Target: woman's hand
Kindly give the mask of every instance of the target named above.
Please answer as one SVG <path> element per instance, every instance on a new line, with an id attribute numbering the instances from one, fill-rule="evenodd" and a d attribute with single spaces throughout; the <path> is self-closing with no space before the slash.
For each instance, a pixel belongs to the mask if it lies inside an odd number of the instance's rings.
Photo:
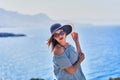
<path id="1" fill-rule="evenodd" d="M 79 41 L 78 34 L 77 32 L 72 32 L 71 35 L 74 41 L 77 42 Z"/>
<path id="2" fill-rule="evenodd" d="M 81 53 L 81 55 L 79 55 L 79 61 L 82 62 L 85 58 L 84 53 Z"/>

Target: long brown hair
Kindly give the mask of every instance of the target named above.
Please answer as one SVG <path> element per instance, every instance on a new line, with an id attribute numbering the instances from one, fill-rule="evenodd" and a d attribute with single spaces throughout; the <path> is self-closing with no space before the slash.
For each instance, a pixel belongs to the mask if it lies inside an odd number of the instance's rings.
<path id="1" fill-rule="evenodd" d="M 53 34 L 52 36 L 47 42 L 48 47 L 52 46 L 50 47 L 52 48 L 51 51 L 52 53 L 54 49 L 57 44 L 60 44 L 53 38 Z"/>

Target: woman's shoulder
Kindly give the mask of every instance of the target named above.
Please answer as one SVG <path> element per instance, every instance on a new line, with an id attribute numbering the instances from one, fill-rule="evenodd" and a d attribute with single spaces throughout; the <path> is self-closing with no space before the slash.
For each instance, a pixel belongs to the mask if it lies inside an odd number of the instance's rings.
<path id="1" fill-rule="evenodd" d="M 59 45 L 56 45 L 53 51 L 55 55 L 59 55 L 58 56 L 63 54 L 64 52 L 65 51 L 63 47 Z"/>

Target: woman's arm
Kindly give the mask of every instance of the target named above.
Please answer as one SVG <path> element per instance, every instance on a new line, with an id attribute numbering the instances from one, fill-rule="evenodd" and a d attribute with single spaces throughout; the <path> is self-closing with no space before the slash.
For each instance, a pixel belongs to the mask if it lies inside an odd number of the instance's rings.
<path id="1" fill-rule="evenodd" d="M 80 55 L 83 53 L 81 49 L 79 41 L 77 41 L 75 42 L 77 51 L 79 54 Z"/>
<path id="2" fill-rule="evenodd" d="M 71 74 L 74 74 L 77 70 L 79 67 L 81 63 L 84 59 L 84 55 L 80 55 L 82 56 L 79 56 L 79 58 L 77 62 L 71 66 L 68 67 L 64 69 L 65 71 Z"/>
<path id="3" fill-rule="evenodd" d="M 78 33 L 74 32 L 72 32 L 71 35 L 75 43 L 77 51 L 79 54 L 79 55 L 83 54 L 83 53 L 80 46 L 78 35 Z"/>

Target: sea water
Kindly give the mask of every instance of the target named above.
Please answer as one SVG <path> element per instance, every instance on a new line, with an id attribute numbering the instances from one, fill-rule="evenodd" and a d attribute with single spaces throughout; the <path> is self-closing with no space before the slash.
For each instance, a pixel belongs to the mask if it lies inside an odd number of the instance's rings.
<path id="1" fill-rule="evenodd" d="M 29 80 L 32 78 L 42 78 L 46 80 L 52 80 L 54 79 L 53 70 L 52 53 L 50 52 L 50 48 L 48 48 L 46 44 L 46 40 L 50 37 L 50 32 L 48 27 L 45 28 L 41 27 L 19 28 L 15 27 L 17 28 L 0 28 L 0 32 L 8 32 L 18 34 L 26 34 L 26 36 L 24 37 L 8 37 L 0 38 L 0 80 Z M 85 75 L 87 80 L 107 80 L 111 77 L 120 77 L 120 31 L 120 27 L 116 27 L 112 26 L 114 27 L 76 27 L 76 30 L 79 34 L 79 39 L 81 47 L 85 55 L 85 60 L 81 63 L 83 72 Z M 69 35 L 67 39 L 70 43 L 71 44 L 75 46 L 75 45 L 70 35 Z"/>

